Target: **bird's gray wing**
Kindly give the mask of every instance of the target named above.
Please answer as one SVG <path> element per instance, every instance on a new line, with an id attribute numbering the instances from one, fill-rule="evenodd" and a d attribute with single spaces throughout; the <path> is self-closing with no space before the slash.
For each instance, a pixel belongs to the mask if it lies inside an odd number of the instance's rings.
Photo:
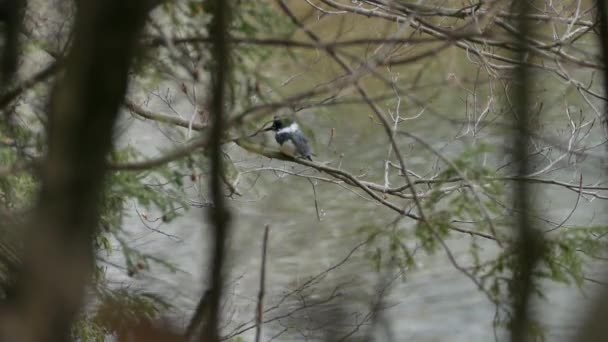
<path id="1" fill-rule="evenodd" d="M 310 157 L 311 155 L 310 148 L 308 142 L 308 141 L 304 135 L 300 132 L 296 132 L 292 134 L 291 134 L 290 138 L 294 144 L 298 153 L 302 156 L 306 157 Z"/>

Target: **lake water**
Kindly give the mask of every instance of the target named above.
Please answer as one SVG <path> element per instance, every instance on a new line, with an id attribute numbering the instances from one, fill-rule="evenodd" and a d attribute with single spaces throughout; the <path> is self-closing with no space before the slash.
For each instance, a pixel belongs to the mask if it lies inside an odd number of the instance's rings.
<path id="1" fill-rule="evenodd" d="M 224 311 L 229 322 L 224 332 L 231 333 L 245 321 L 252 327 L 258 288 L 262 237 L 265 224 L 270 226 L 266 288 L 266 308 L 272 307 L 284 294 L 301 286 L 310 278 L 341 262 L 365 237 L 357 231 L 363 225 L 385 226 L 396 218 L 395 213 L 338 185 L 318 181 L 314 188 L 322 221 L 317 220 L 313 187 L 305 178 L 285 175 L 277 171 L 258 171 L 264 168 L 282 169 L 320 177 L 327 176 L 283 161 L 273 161 L 243 152 L 237 146 L 227 146 L 236 165 L 245 170 L 238 188 L 244 194 L 230 202 L 234 215 Z M 395 340 L 436 341 L 487 341 L 495 339 L 493 329 L 494 307 L 470 280 L 452 266 L 442 251 L 430 256 L 421 252 L 416 255 L 416 268 L 405 271 L 404 277 L 392 281 L 384 302 L 388 307 L 382 314 Z M 133 244 L 143 251 L 176 264 L 181 270 L 173 273 L 159 266 L 129 279 L 123 270 L 109 269 L 109 277 L 114 281 L 161 294 L 176 306 L 171 318 L 185 325 L 207 283 L 205 278 L 208 263 L 209 229 L 203 210 L 195 209 L 168 225 L 161 227 L 162 231 L 177 237 L 171 238 L 146 229 L 131 209 L 126 209 L 131 216 L 125 223 Z M 283 332 L 277 339 L 283 341 L 319 338 L 336 310 L 340 309 L 344 318 L 340 326 L 345 332 L 353 328 L 364 319 L 377 289 L 396 273 L 377 273 L 364 253 L 369 250 L 362 246 L 345 262 L 307 289 L 287 298 L 278 308 L 266 313 L 267 320 L 282 316 L 305 303 L 311 306 L 268 324 L 264 327 L 266 341 Z M 343 154 L 342 168 L 356 174 L 368 173 L 368 178 L 380 182 L 384 168 L 382 156 L 386 154 L 386 141 L 380 129 L 366 130 L 356 123 L 367 121 L 365 113 L 353 114 L 354 120 L 343 121 L 338 117 L 347 113 L 333 113 L 312 120 L 303 114 L 302 119 L 308 126 L 323 127 L 316 136 L 318 160 L 339 163 L 339 154 Z M 565 341 L 574 332 L 586 305 L 591 302 L 595 286 L 586 282 L 584 293 L 573 287 L 546 283 L 546 299 L 537 301 L 538 317 L 546 325 L 549 341 Z M 555 187 L 547 189 L 539 204 L 548 218 L 558 222 L 568 215 L 577 194 Z M 169 144 L 152 124 L 130 120 L 125 140 L 155 155 L 155 146 Z M 445 144 L 445 134 L 454 127 L 428 116 L 410 127 L 427 140 Z M 605 218 L 602 201 L 582 202 L 567 225 L 601 223 Z M 454 233 L 447 242 L 458 261 L 467 266 L 470 236 Z M 409 148 L 406 153 L 409 167 L 423 173 L 432 155 Z M 327 150 L 320 142 L 327 141 L 329 129 L 337 122 L 344 122 Z M 496 247 L 493 242 L 480 241 L 481 249 L 491 256 Z M 590 159 L 585 176 L 593 174 L 595 161 Z M 589 277 L 602 279 L 600 272 L 590 267 Z M 253 328 L 243 334 L 247 341 L 253 338 Z M 413 224 L 404 218 L 401 224 L 407 226 Z M 113 255 L 114 261 L 120 262 L 120 255 Z M 501 341 L 507 335 L 498 331 Z"/>

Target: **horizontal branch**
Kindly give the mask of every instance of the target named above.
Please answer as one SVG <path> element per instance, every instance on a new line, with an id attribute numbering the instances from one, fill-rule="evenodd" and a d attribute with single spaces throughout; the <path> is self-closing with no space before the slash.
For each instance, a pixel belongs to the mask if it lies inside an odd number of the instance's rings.
<path id="1" fill-rule="evenodd" d="M 157 158 L 149 159 L 137 162 L 119 163 L 109 163 L 108 167 L 112 170 L 131 171 L 142 171 L 160 167 L 171 162 L 184 158 L 195 152 L 197 150 L 208 146 L 208 137 L 202 137 L 195 140 Z"/>
<path id="2" fill-rule="evenodd" d="M 442 40 L 450 41 L 454 41 L 455 45 L 464 50 L 475 54 L 484 59 L 484 57 L 506 62 L 512 65 L 518 65 L 523 64 L 527 66 L 532 66 L 536 68 L 544 68 L 542 64 L 527 63 L 494 53 L 492 53 L 474 48 L 471 44 L 478 43 L 486 45 L 493 43 L 483 40 L 476 40 L 477 37 L 483 37 L 487 35 L 479 34 L 473 35 L 464 33 L 458 29 L 454 30 L 449 30 L 434 24 L 417 16 L 415 12 L 407 11 L 399 12 L 395 9 L 391 8 L 392 11 L 383 11 L 378 8 L 371 9 L 355 6 L 350 6 L 331 0 L 320 0 L 324 3 L 333 8 L 369 17 L 375 17 L 387 20 L 401 22 L 409 22 L 410 27 Z M 603 68 L 603 66 L 595 63 L 581 63 L 581 60 L 565 54 L 560 48 L 549 50 L 554 53 L 556 60 L 568 62 L 581 66 L 591 68 Z M 498 43 L 502 48 L 515 51 L 516 47 L 507 45 L 503 43 Z M 372 3 L 383 3 L 376 1 L 366 1 Z M 532 51 L 538 53 L 538 48 Z M 487 28 L 485 32 L 491 32 Z M 411 19 L 412 15 L 415 19 Z"/>
<path id="3" fill-rule="evenodd" d="M 231 37 L 231 43 L 239 45 L 253 45 L 292 48 L 321 49 L 356 46 L 361 45 L 384 44 L 410 44 L 433 43 L 447 40 L 443 37 L 403 38 L 389 37 L 391 38 L 364 38 L 330 42 L 305 42 L 287 39 L 269 38 L 245 38 Z M 168 46 L 182 44 L 210 44 L 211 38 L 207 36 L 195 36 L 180 38 L 176 38 L 169 41 L 162 37 L 157 36 L 149 37 L 148 46 Z M 480 35 L 478 33 L 456 33 L 449 38 L 453 39 L 462 39 Z"/>
<path id="4" fill-rule="evenodd" d="M 208 126 L 198 123 L 190 123 L 190 121 L 177 117 L 150 111 L 138 105 L 134 102 L 127 98 L 124 105 L 128 109 L 133 113 L 143 118 L 153 120 L 162 123 L 167 123 L 186 128 L 191 128 L 197 131 L 201 131 Z"/>
<path id="5" fill-rule="evenodd" d="M 4 93 L 0 95 L 0 109 L 5 107 L 20 95 L 24 92 L 35 86 L 37 84 L 46 80 L 60 70 L 60 63 L 56 61 L 52 63 L 34 75 L 30 78 L 14 86 Z"/>
<path id="6" fill-rule="evenodd" d="M 406 14 L 421 17 L 439 16 L 442 17 L 450 17 L 462 19 L 469 17 L 486 15 L 490 13 L 488 9 L 482 8 L 482 2 L 460 8 L 451 8 L 435 5 L 432 6 L 401 2 L 390 2 L 379 0 L 365 0 L 365 2 L 375 6 L 391 6 L 392 9 L 400 10 Z M 575 26 L 582 26 L 591 27 L 595 25 L 592 21 L 583 20 L 575 18 L 548 15 L 544 14 L 527 14 L 515 13 L 503 10 L 496 13 L 496 17 L 511 19 L 521 18 L 526 20 L 550 22 L 558 22 L 568 24 Z"/>
<path id="7" fill-rule="evenodd" d="M 417 221 L 422 221 L 420 217 L 410 212 L 383 198 L 379 193 L 383 192 L 383 187 L 379 185 L 359 180 L 357 177 L 343 170 L 334 168 L 321 164 L 298 158 L 292 158 L 277 151 L 271 151 L 260 145 L 255 144 L 242 140 L 236 140 L 237 145 L 249 152 L 264 156 L 268 158 L 293 162 L 310 167 L 342 180 L 349 185 L 358 187 L 366 193 L 376 201 L 399 214 L 413 219 Z M 494 236 L 487 234 L 451 226 L 450 229 L 459 232 L 477 236 L 491 240 L 498 241 Z M 371 189 L 369 185 L 374 186 Z"/>

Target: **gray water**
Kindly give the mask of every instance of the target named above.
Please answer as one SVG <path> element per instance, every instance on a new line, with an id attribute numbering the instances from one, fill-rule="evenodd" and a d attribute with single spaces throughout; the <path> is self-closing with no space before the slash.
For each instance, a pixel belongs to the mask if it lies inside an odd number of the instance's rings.
<path id="1" fill-rule="evenodd" d="M 244 322 L 250 322 L 254 317 L 258 291 L 261 248 L 264 225 L 270 226 L 266 287 L 266 308 L 271 307 L 287 292 L 304 284 L 307 280 L 340 262 L 364 237 L 357 229 L 366 224 L 384 226 L 396 218 L 395 213 L 374 202 L 360 197 L 335 184 L 317 182 L 315 191 L 322 221 L 317 220 L 312 186 L 306 179 L 262 170 L 258 179 L 258 172 L 245 172 L 239 185 L 243 195 L 230 202 L 234 219 L 232 227 L 224 309 L 227 325 L 224 330 L 227 335 Z M 405 270 L 404 277 L 392 281 L 383 304 L 390 306 L 381 315 L 388 321 L 388 328 L 379 332 L 380 340 L 386 340 L 387 330 L 397 341 L 494 341 L 492 324 L 495 308 L 468 278 L 453 267 L 442 251 L 432 255 L 416 254 L 416 268 Z M 142 251 L 176 264 L 181 269 L 173 273 L 159 265 L 130 279 L 123 270 L 108 268 L 108 274 L 114 285 L 126 285 L 160 294 L 176 307 L 170 316 L 178 325 L 185 325 L 207 283 L 206 279 L 210 236 L 204 210 L 193 209 L 170 224 L 161 227 L 162 231 L 178 238 L 171 238 L 144 228 L 131 208 L 127 207 L 128 218 L 124 227 L 130 232 L 132 243 Z M 330 314 L 339 308 L 346 312 L 347 332 L 366 314 L 379 286 L 395 273 L 376 272 L 365 255 L 365 247 L 356 250 L 348 261 L 326 275 L 314 287 L 284 301 L 279 308 L 265 314 L 267 319 L 282 315 L 301 304 L 322 302 L 337 286 L 341 285 L 333 300 L 265 325 L 263 340 L 268 340 L 289 326 L 277 341 L 313 339 L 323 336 L 321 327 L 332 321 Z M 386 140 L 380 130 L 365 130 L 365 113 L 351 113 L 353 120 L 340 121 L 338 112 L 318 119 L 299 115 L 304 124 L 318 128 L 316 151 L 318 160 L 339 164 L 339 153 L 344 155 L 341 166 L 355 174 L 367 172 L 372 180 L 382 183 L 383 159 L 386 154 Z M 596 287 L 586 282 L 583 292 L 573 286 L 546 283 L 546 298 L 536 303 L 537 315 L 547 329 L 548 341 L 565 341 L 574 333 L 585 308 L 591 301 Z M 141 148 L 151 155 L 157 154 L 156 147 L 171 145 L 152 123 L 132 119 L 127 116 L 125 120 L 125 142 Z M 569 213 L 577 194 L 554 187 L 543 192 L 539 205 L 551 220 L 559 222 Z M 454 136 L 453 126 L 426 115 L 408 127 L 429 141 L 438 141 L 437 148 L 445 146 L 446 136 Z M 236 146 L 227 146 L 236 164 L 244 170 L 256 170 L 262 167 L 284 168 L 291 171 L 303 171 L 305 167 L 280 161 L 273 161 L 243 152 Z M 567 225 L 605 223 L 604 204 L 597 200 L 590 203 L 583 200 Z M 465 265 L 471 260 L 468 255 L 469 237 L 456 232 L 447 242 L 458 261 Z M 430 154 L 404 146 L 408 166 L 420 173 L 428 172 Z M 598 175 L 597 160 L 584 163 L 586 184 L 590 182 L 589 174 Z M 337 121 L 341 125 L 329 149 L 325 145 L 329 130 Z M 492 242 L 480 241 L 484 255 L 491 255 L 495 248 Z M 601 279 L 601 272 L 590 267 L 590 277 Z M 241 335 L 247 340 L 253 339 L 253 328 Z M 306 174 L 321 177 L 326 175 L 308 170 Z M 116 252 L 112 260 L 120 264 L 121 256 Z M 504 340 L 505 332 L 498 330 L 498 339 Z M 407 226 L 412 224 L 405 219 L 400 224 Z M 359 330 L 365 332 L 369 324 Z"/>

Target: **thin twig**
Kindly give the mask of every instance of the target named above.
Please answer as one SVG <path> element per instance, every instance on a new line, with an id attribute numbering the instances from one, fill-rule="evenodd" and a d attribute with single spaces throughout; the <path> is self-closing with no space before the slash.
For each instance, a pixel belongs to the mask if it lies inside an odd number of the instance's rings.
<path id="1" fill-rule="evenodd" d="M 306 179 L 309 181 L 312 187 L 313 191 L 314 202 L 316 213 L 317 218 L 319 222 L 322 221 L 319 208 L 317 196 L 316 187 L 315 183 L 312 179 L 307 177 Z"/>
<path id="2" fill-rule="evenodd" d="M 582 186 L 583 176 L 581 173 L 579 180 L 579 184 L 580 184 L 576 201 L 572 209 L 566 217 L 556 226 L 550 229 L 545 231 L 546 232 L 544 233 L 553 231 L 562 227 L 572 216 L 578 207 L 583 191 L 582 190 Z"/>

